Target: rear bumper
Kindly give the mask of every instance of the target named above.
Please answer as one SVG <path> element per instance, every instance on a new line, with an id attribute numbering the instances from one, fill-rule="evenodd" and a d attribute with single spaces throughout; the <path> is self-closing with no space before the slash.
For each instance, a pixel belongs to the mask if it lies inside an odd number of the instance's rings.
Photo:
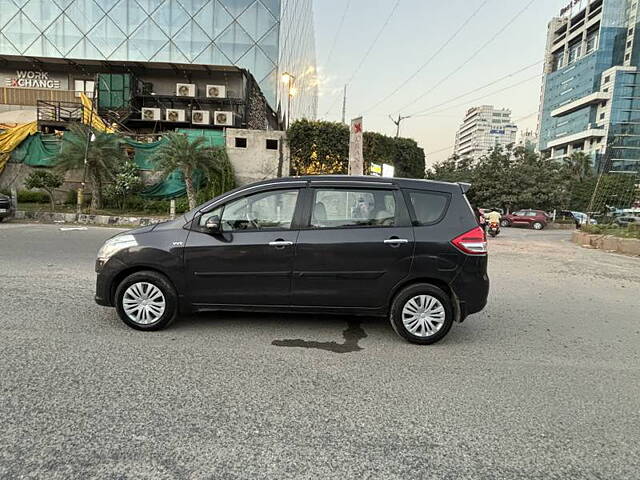
<path id="1" fill-rule="evenodd" d="M 484 309 L 487 303 L 490 286 L 490 281 L 487 272 L 487 256 L 470 257 L 470 255 L 462 269 L 451 284 L 452 289 L 458 298 L 460 305 L 460 316 L 461 320 L 471 314 L 476 313 Z"/>

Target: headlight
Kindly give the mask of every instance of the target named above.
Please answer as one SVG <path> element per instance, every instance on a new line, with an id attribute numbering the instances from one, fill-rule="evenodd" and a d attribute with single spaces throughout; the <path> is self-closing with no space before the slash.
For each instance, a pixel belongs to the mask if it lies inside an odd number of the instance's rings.
<path id="1" fill-rule="evenodd" d="M 138 245 L 138 244 L 134 236 L 129 234 L 125 234 L 121 235 L 118 235 L 106 241 L 99 250 L 97 256 L 98 260 L 104 262 L 120 250 Z"/>

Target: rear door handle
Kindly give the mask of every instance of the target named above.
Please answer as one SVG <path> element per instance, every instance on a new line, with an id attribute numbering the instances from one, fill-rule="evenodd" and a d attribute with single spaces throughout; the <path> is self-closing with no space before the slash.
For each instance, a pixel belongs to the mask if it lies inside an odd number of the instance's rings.
<path id="1" fill-rule="evenodd" d="M 277 240 L 269 242 L 269 245 L 274 247 L 278 247 L 280 248 L 293 245 L 293 242 L 291 241 L 280 240 Z"/>
<path id="2" fill-rule="evenodd" d="M 398 244 L 405 244 L 409 242 L 407 239 L 393 238 L 392 239 L 388 239 L 384 240 L 384 243 L 387 244 L 397 245 Z"/>

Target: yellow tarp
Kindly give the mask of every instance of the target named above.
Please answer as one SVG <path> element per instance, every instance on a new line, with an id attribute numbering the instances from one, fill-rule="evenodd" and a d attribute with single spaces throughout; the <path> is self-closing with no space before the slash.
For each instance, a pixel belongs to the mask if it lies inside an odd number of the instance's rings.
<path id="1" fill-rule="evenodd" d="M 37 133 L 37 123 L 36 121 L 20 125 L 6 130 L 0 134 L 0 173 L 2 172 L 10 157 L 12 151 L 30 135 Z"/>
<path id="2" fill-rule="evenodd" d="M 89 125 L 89 124 L 95 129 L 102 132 L 110 133 L 114 133 L 116 131 L 114 129 L 106 125 L 102 119 L 98 115 L 97 110 L 98 109 L 94 110 L 93 103 L 85 94 L 81 93 L 80 97 L 83 107 L 83 123 Z"/>

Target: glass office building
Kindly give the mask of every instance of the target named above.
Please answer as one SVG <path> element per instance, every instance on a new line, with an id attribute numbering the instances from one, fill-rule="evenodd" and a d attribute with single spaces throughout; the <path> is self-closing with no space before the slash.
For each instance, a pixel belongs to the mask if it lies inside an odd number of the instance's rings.
<path id="1" fill-rule="evenodd" d="M 158 63 L 236 66 L 249 70 L 257 81 L 268 102 L 274 110 L 286 111 L 288 92 L 278 80 L 284 71 L 296 77 L 296 96 L 292 98 L 292 118 L 300 117 L 315 118 L 317 109 L 317 83 L 315 79 L 315 44 L 313 22 L 312 0 L 17 0 L 0 0 L 0 56 L 15 56 L 39 58 L 60 58 L 72 61 L 93 60 L 112 62 Z"/>
<path id="2" fill-rule="evenodd" d="M 544 78 L 538 128 L 540 150 L 559 160 L 566 158 L 575 152 L 583 152 L 590 156 L 595 167 L 620 171 L 638 171 L 640 167 L 640 115 L 637 108 L 640 101 L 640 79 L 638 69 L 640 59 L 638 2 L 627 0 L 572 0 L 559 16 L 549 22 Z"/>

